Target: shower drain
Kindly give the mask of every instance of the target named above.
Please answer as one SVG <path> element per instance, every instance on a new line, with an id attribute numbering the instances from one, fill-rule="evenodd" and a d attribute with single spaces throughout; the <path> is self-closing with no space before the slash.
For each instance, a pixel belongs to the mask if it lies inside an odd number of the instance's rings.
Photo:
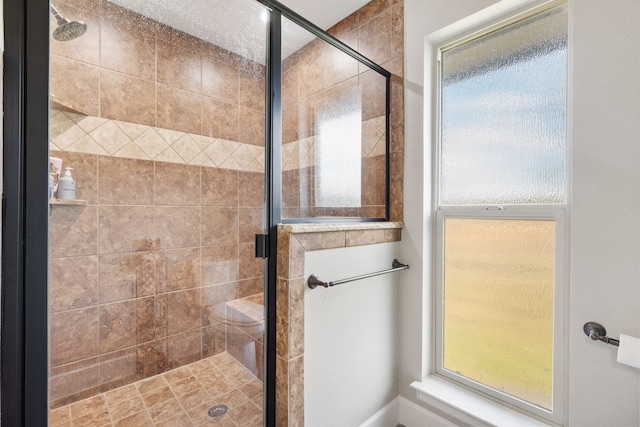
<path id="1" fill-rule="evenodd" d="M 222 416 L 223 415 L 228 411 L 228 407 L 227 406 L 223 404 L 219 404 L 212 407 L 208 410 L 208 415 L 213 418 Z"/>

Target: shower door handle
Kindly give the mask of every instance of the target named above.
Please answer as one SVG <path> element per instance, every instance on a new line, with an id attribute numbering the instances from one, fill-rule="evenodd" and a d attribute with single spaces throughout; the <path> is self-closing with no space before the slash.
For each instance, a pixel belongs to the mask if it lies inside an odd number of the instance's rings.
<path id="1" fill-rule="evenodd" d="M 269 256 L 268 252 L 269 244 L 269 234 L 255 234 L 255 258 L 261 258 L 265 259 Z"/>

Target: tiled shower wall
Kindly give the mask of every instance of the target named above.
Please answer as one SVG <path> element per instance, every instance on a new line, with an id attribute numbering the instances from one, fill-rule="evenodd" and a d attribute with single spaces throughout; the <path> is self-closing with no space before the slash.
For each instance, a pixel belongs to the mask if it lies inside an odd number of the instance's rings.
<path id="1" fill-rule="evenodd" d="M 51 399 L 53 408 L 229 349 L 236 344 L 225 319 L 226 301 L 255 295 L 257 300 L 263 288 L 263 262 L 254 257 L 254 234 L 262 232 L 264 147 L 264 67 L 102 0 L 60 0 L 57 5 L 63 15 L 87 22 L 87 33 L 74 41 L 51 43 L 51 83 L 52 109 L 51 156 L 63 158 L 63 167 L 72 166 L 78 183 L 76 198 L 88 201 L 86 206 L 52 205 L 50 224 L 51 253 L 50 280 Z"/>
<path id="2" fill-rule="evenodd" d="M 51 231 L 50 288 L 51 391 L 52 405 L 56 406 L 174 368 L 226 350 L 229 344 L 225 340 L 225 302 L 261 293 L 263 285 L 263 262 L 254 257 L 253 235 L 261 231 L 263 208 L 263 175 L 259 173 L 67 152 L 53 151 L 52 155 L 63 158 L 63 165 L 73 166 L 77 182 L 77 198 L 89 202 L 86 206 L 52 205 L 50 224 Z"/>
<path id="3" fill-rule="evenodd" d="M 264 145 L 264 67 L 218 47 L 127 10 L 105 0 L 58 0 L 56 4 L 63 16 L 84 21 L 89 27 L 83 36 L 71 41 L 63 42 L 51 41 L 51 85 L 52 101 L 87 115 L 112 119 L 256 145 Z M 55 28 L 55 19 L 51 17 L 51 27 Z"/>
<path id="4" fill-rule="evenodd" d="M 284 168 L 283 179 L 283 213 L 285 217 L 344 216 L 384 217 L 385 192 L 384 121 L 385 108 L 384 79 L 376 73 L 323 41 L 316 39 L 283 61 L 282 91 L 284 159 L 292 155 L 303 159 L 312 154 L 322 110 L 339 110 L 343 101 L 357 95 L 362 97 L 362 149 L 361 208 L 319 208 L 314 205 L 314 183 L 316 168 L 313 161 L 301 161 L 299 168 Z M 403 76 L 404 54 L 404 9 L 402 0 L 374 0 L 331 28 L 328 32 L 392 73 L 390 132 L 390 147 L 391 155 L 390 220 L 402 221 L 402 201 L 404 150 L 404 93 Z"/>

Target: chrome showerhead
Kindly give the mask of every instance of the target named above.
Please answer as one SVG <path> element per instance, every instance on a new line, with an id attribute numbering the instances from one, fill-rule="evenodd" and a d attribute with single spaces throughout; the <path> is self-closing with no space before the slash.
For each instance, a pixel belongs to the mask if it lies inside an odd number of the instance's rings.
<path id="1" fill-rule="evenodd" d="M 86 32 L 87 28 L 86 24 L 80 21 L 70 21 L 62 16 L 53 5 L 50 5 L 51 12 L 57 21 L 58 27 L 54 31 L 53 36 L 55 40 L 62 41 L 69 41 L 81 36 Z"/>

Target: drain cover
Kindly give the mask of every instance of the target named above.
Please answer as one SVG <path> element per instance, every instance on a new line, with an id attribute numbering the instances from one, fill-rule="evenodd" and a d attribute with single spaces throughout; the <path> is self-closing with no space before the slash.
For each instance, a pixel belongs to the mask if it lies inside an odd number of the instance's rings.
<path id="1" fill-rule="evenodd" d="M 228 407 L 227 406 L 223 404 L 219 404 L 212 407 L 208 410 L 208 415 L 213 418 L 222 416 L 223 415 L 228 411 Z"/>

